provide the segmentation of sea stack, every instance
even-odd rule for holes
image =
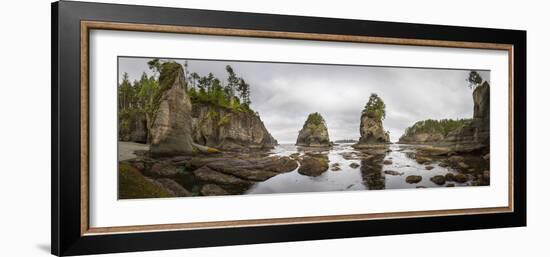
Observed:
[[[370,116],[364,111],[361,116],[360,129],[360,138],[358,144],[375,144],[388,143],[390,142],[389,138],[389,134],[385,131],[381,120],[375,118]]]
[[[158,100],[158,108],[154,116],[151,128],[151,143],[150,150],[152,155],[157,156],[170,156],[190,154],[193,150],[192,129],[192,115],[191,117],[192,105],[191,100],[187,92],[187,84],[183,75],[183,68],[179,63],[173,62],[166,62],[161,65],[160,71],[159,82],[160,90]]]
[[[385,132],[382,121],[385,117],[385,104],[381,98],[376,94],[371,94],[370,98],[361,114],[360,123],[360,138],[358,143],[353,146],[357,148],[367,147],[372,145],[376,145],[385,144],[390,142],[389,138],[389,134],[386,130]]]
[[[297,146],[312,147],[329,147],[331,144],[329,137],[328,131],[325,120],[318,112],[310,113],[302,128],[299,132],[298,137],[296,143]]]
[[[472,95],[474,104],[474,113],[472,121],[453,131],[443,140],[442,145],[450,147],[453,151],[460,152],[469,152],[477,150],[488,151],[490,140],[490,86],[486,81],[481,85],[476,87]]]

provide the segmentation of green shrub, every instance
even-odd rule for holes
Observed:
[[[407,136],[411,136],[418,133],[440,133],[445,136],[449,134],[450,132],[459,128],[463,126],[467,123],[471,121],[471,119],[459,119],[455,120],[451,119],[447,119],[437,120],[429,119],[427,120],[419,121],[414,124],[406,129],[404,135]]]
[[[313,113],[310,113],[308,117],[305,124],[309,124],[318,125],[325,124],[325,121],[323,117],[317,112]]]
[[[369,117],[380,121],[384,119],[386,115],[385,108],[386,107],[384,102],[378,95],[373,93],[374,94],[371,94],[367,103],[362,113],[368,116]]]

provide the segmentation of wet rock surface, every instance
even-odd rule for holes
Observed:
[[[300,159],[300,167],[298,170],[299,173],[304,175],[311,176],[318,176],[327,171],[329,167],[328,163],[328,159],[326,155],[306,155]]]
[[[138,174],[160,191],[164,197],[187,196],[206,196],[285,192],[322,192],[336,190],[379,190],[397,188],[418,188],[489,185],[490,181],[489,162],[478,154],[427,155],[414,145],[390,145],[371,147],[361,150],[352,148],[350,143],[345,146],[334,146],[330,149],[289,147],[288,152],[226,152],[214,154],[198,154],[170,157],[154,158],[144,155],[122,162],[139,172]],[[336,183],[330,182],[340,178],[345,180]]]
[[[205,184],[201,189],[201,194],[205,196],[224,195],[228,195],[229,193],[224,189],[222,187],[215,184]]]
[[[418,182],[422,181],[422,176],[415,175],[411,175],[406,177],[406,182],[411,184],[414,183],[420,183]]]
[[[445,176],[439,175],[436,176],[432,177],[431,176],[430,181],[431,181],[436,184],[439,185],[444,185],[446,181],[446,180]]]

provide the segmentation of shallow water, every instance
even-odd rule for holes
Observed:
[[[318,177],[313,177],[300,174],[297,170],[279,175],[258,183],[251,187],[245,194],[280,193],[313,192],[338,191],[415,188],[419,186],[426,187],[445,187],[449,182],[441,186],[431,182],[430,178],[436,175],[444,175],[450,172],[456,174],[458,172],[449,167],[440,167],[437,160],[428,165],[420,164],[410,157],[416,151],[414,146],[408,145],[393,144],[389,145],[390,152],[386,153],[383,160],[391,160],[392,164],[385,165],[380,161],[375,164],[361,159],[360,152],[352,148],[350,143],[335,145],[330,149],[304,149],[288,144],[282,144],[273,149],[270,155],[277,156],[289,156],[296,152],[303,154],[307,151],[319,152],[327,155],[329,159],[329,169]],[[410,175],[422,175],[422,181],[415,184],[406,183],[405,178]],[[401,175],[390,175],[383,172],[389,170],[404,173]],[[341,170],[334,171],[330,168],[335,163],[339,163]],[[342,154],[352,155],[353,159],[347,160]],[[471,185],[467,182],[462,184],[451,182],[457,186]],[[360,166],[355,169],[349,166],[354,162]],[[425,166],[433,166],[433,170],[427,170]]]

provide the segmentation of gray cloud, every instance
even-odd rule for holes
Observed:
[[[346,139],[357,139],[359,135],[360,114],[371,93],[376,93],[385,101],[387,115],[383,125],[390,133],[392,142],[397,140],[408,126],[419,120],[427,119],[458,118],[470,118],[473,114],[472,90],[468,88],[466,80],[469,70],[432,69],[414,68],[302,64],[196,60],[187,60],[190,71],[205,75],[211,72],[223,81],[227,78],[224,66],[231,65],[237,74],[245,79],[251,86],[252,108],[259,113],[268,130],[280,142],[295,142],[298,132],[309,113],[320,112],[326,120],[331,140]],[[120,57],[119,62],[119,77],[126,71],[132,81],[139,78],[143,72],[151,74],[146,64],[149,58],[140,58]],[[489,71],[478,71],[485,80],[490,80]],[[185,60],[177,60],[183,64]]]

